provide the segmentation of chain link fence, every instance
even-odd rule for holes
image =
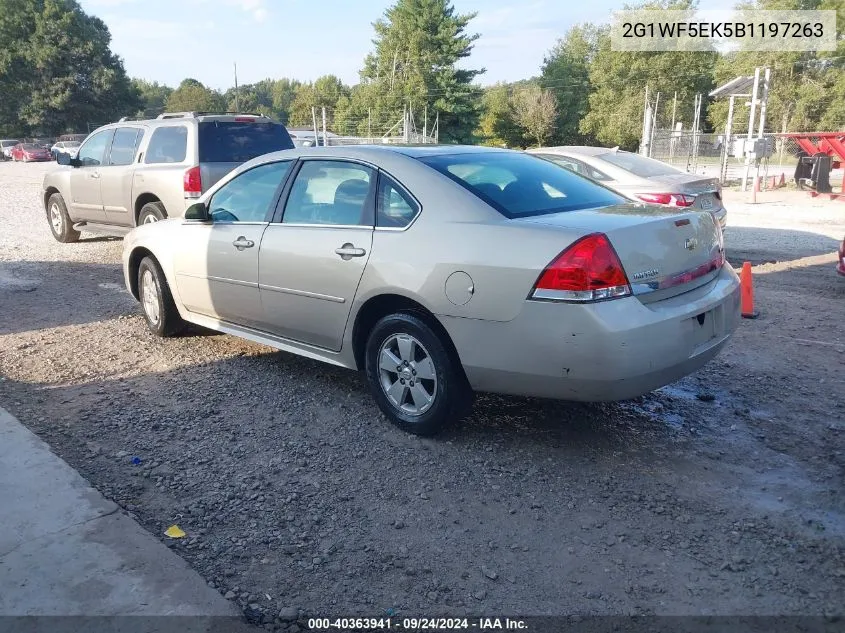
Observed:
[[[746,135],[734,135],[725,143],[725,134],[705,133],[697,133],[690,131],[676,131],[661,129],[654,132],[647,152],[650,157],[672,165],[681,170],[720,178],[722,184],[730,185],[742,179],[745,168],[745,160],[743,152]],[[761,162],[761,176],[779,176],[783,173],[787,181],[791,180],[797,163],[802,150],[794,139],[782,137],[775,134],[764,134],[764,146],[766,150]],[[752,162],[751,173],[756,175],[756,167]]]

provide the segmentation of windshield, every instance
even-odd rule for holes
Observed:
[[[22,149],[25,150],[36,150],[43,149],[43,148],[37,145],[29,143],[25,144],[22,144]]]
[[[508,218],[516,218],[601,207],[623,203],[625,199],[605,188],[564,168],[537,157],[517,152],[483,152],[428,156],[419,160],[455,181],[492,206]]]
[[[64,142],[63,145],[66,148],[72,148],[79,147],[81,143],[74,141],[70,141],[68,142]]]
[[[204,163],[229,163],[244,162],[264,154],[294,147],[285,127],[277,123],[265,122],[231,122],[213,121],[199,123],[199,162]]]
[[[673,175],[681,172],[678,170],[662,162],[649,158],[644,157],[634,153],[619,151],[599,155],[600,159],[632,173],[637,176],[644,177],[650,177],[666,175]]]

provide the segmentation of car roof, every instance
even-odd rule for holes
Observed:
[[[419,158],[427,156],[478,153],[506,153],[514,151],[482,146],[454,145],[361,145],[328,146],[307,147],[284,150],[265,155],[262,162],[266,162],[279,158],[286,158],[294,156],[327,156],[357,158],[364,160],[381,156],[399,154],[413,158]]]
[[[551,153],[570,154],[590,156],[598,156],[616,151],[612,148],[588,146],[556,146],[554,147],[546,147],[529,150],[532,153],[540,153],[547,152]]]

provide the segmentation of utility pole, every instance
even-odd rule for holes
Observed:
[[[372,109],[368,108],[368,143],[372,143],[371,121],[371,110]]]
[[[237,73],[237,65],[235,61],[234,66],[234,71],[235,93],[235,110],[238,111],[240,110],[239,103],[239,91]]]
[[[649,141],[649,156],[651,155],[656,128],[657,120],[657,116],[660,97],[661,92],[657,92],[654,108],[652,115],[651,130],[651,135]]]
[[[648,84],[645,87],[644,111],[640,149],[640,154],[648,157],[648,144],[650,137],[650,130],[649,125],[651,120],[648,96]]]
[[[435,138],[435,144],[439,144],[439,111],[437,111],[436,116],[435,124],[434,128],[435,132],[434,134]]]
[[[720,181],[723,185],[726,181],[728,160],[732,149],[732,138],[731,140],[735,100],[735,95],[731,95],[729,99],[729,108],[724,138],[722,162],[720,173]]]
[[[755,67],[754,80],[752,95],[752,99],[750,105],[748,131],[744,149],[745,161],[745,166],[741,190],[744,192],[747,190],[747,182],[750,172],[751,160],[750,151],[753,140],[754,128],[760,76],[760,67]]]
[[[322,120],[323,142],[323,146],[327,145],[326,122],[326,113],[325,106],[322,106]]]
[[[316,117],[316,108],[312,106],[312,119],[315,138],[314,142],[316,147],[318,144],[319,138]]]
[[[760,116],[757,139],[764,139],[764,129],[766,117],[768,95],[769,95],[771,72],[771,68],[765,68],[763,84],[763,92],[760,107]],[[760,158],[756,156],[756,175],[759,180],[760,174]]]
[[[427,133],[427,104],[425,104],[424,109],[424,130],[423,137],[424,135],[424,140],[427,144],[428,140]]]

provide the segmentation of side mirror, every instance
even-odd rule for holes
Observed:
[[[196,221],[207,222],[211,220],[206,204],[201,202],[196,202],[186,209],[184,216],[185,219],[191,221]]]
[[[71,165],[71,159],[70,155],[61,151],[57,151],[56,158],[57,164],[62,165]]]

